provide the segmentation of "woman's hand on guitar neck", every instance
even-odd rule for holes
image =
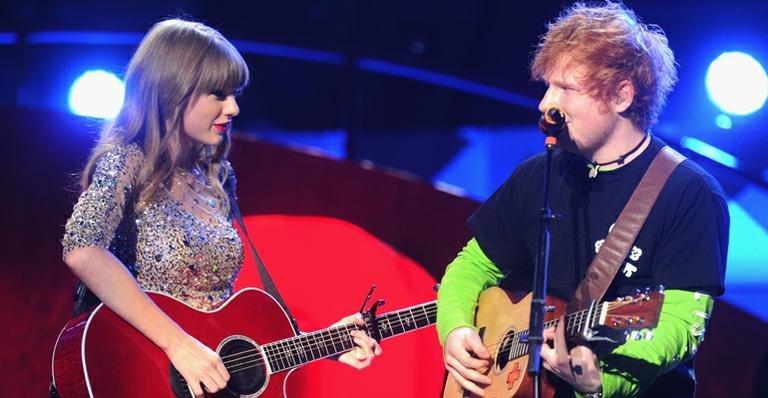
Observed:
[[[444,357],[446,368],[459,384],[466,390],[478,396],[484,396],[482,388],[491,384],[491,379],[485,375],[490,365],[491,355],[484,345],[477,331],[468,327],[459,327],[450,332],[446,338],[444,346]]]
[[[341,354],[337,359],[340,362],[348,365],[358,370],[363,369],[369,366],[375,357],[381,354],[382,350],[378,342],[361,330],[355,330],[350,333],[356,346],[353,350]],[[361,314],[357,313],[343,318],[332,326],[340,325],[346,323],[352,322],[360,326],[366,326]]]
[[[556,327],[546,329],[543,334],[545,344],[542,345],[541,356],[543,367],[553,373],[573,386],[576,390],[587,393],[597,392],[602,390],[601,371],[596,355],[588,346],[582,345],[575,346],[569,350],[566,342],[564,328],[560,326],[565,324],[562,316]],[[552,347],[545,343],[553,343]]]

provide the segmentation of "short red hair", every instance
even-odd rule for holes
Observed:
[[[671,90],[677,80],[676,63],[664,32],[658,26],[641,23],[633,11],[620,4],[607,2],[599,6],[592,6],[579,2],[565,10],[554,23],[549,23],[547,33],[541,37],[531,65],[532,78],[540,81],[564,57],[574,66],[583,66],[587,73],[582,82],[595,98],[607,101],[615,97],[622,81],[630,81],[634,86],[635,94],[632,104],[622,115],[630,119],[637,128],[646,131],[655,124]]]

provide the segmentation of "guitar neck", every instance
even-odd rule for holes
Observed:
[[[600,324],[604,301],[594,306],[592,309],[585,309],[567,314],[564,316],[566,336],[572,336],[577,334],[586,328],[592,328]],[[553,327],[557,325],[559,321],[558,318],[544,323],[544,328]]]
[[[589,310],[581,310],[564,315],[566,336],[572,336],[581,332],[586,327],[592,328],[596,325],[600,324],[604,306],[602,302]],[[530,331],[526,329],[504,337],[500,343],[501,347],[500,354],[506,356],[509,360],[521,357],[528,354],[528,348],[527,337]],[[558,325],[559,319],[554,319],[544,323],[544,329]]]
[[[266,344],[262,346],[271,370],[274,373],[298,367],[310,362],[340,354],[351,350],[356,347],[350,332],[356,330],[369,331],[365,327],[350,323],[345,324],[313,332]],[[388,338],[431,325],[436,322],[437,308],[436,301],[431,302],[380,315],[373,320],[368,321],[369,328],[375,325],[375,329],[370,333],[384,338]]]

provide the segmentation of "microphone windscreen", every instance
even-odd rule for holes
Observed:
[[[545,110],[540,119],[539,123],[539,127],[544,134],[555,137],[561,134],[564,130],[566,126],[565,117],[562,111],[555,107],[552,107]]]

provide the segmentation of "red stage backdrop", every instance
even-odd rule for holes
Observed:
[[[378,313],[391,311],[436,299],[433,287],[436,281],[424,268],[359,227],[344,221],[328,217],[268,215],[246,217],[245,222],[251,236],[280,292],[304,332],[327,327],[344,316],[358,311],[371,285],[377,285],[374,297],[387,301]],[[289,397],[436,397],[440,395],[444,367],[434,326],[382,341],[383,354],[375,359],[369,368],[359,371],[333,361],[323,360],[309,364],[289,376],[286,390]],[[246,261],[236,284],[237,288],[261,285],[252,256],[247,249]]]

